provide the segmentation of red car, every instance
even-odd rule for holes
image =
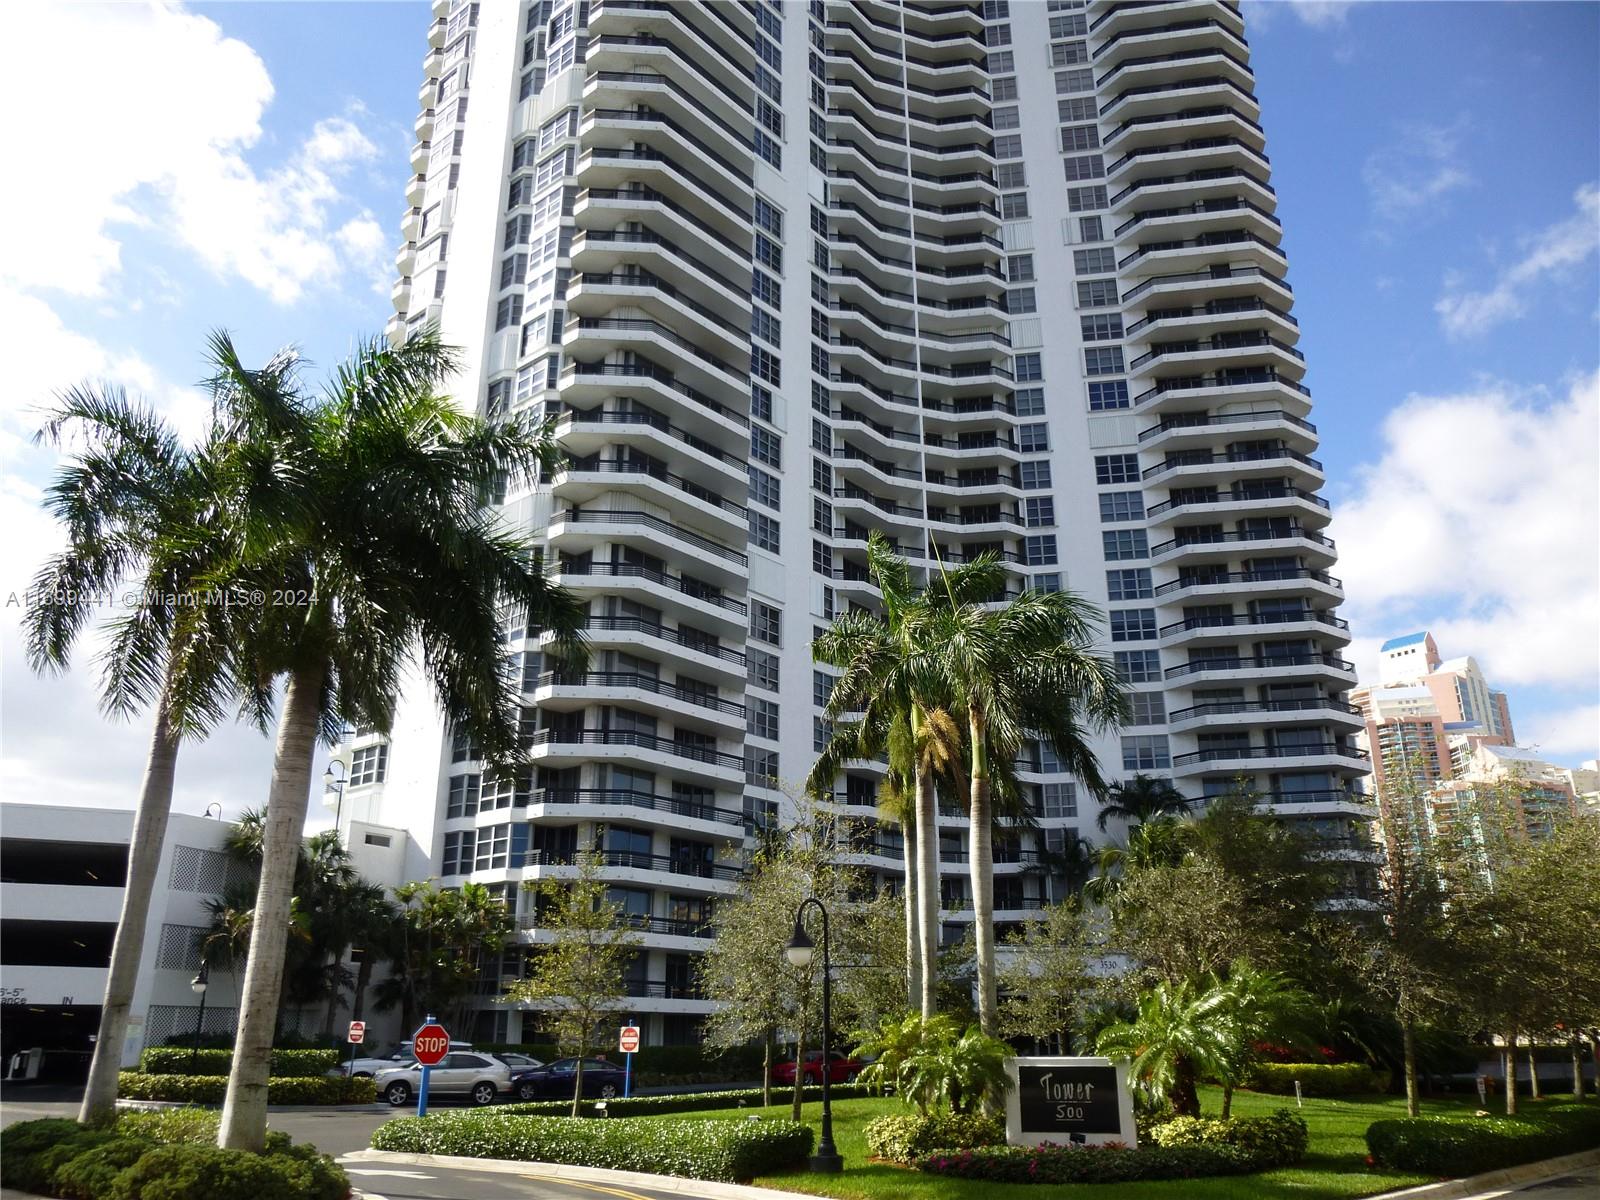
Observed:
[[[834,1051],[829,1057],[829,1083],[845,1083],[854,1081],[864,1065],[859,1060]],[[804,1073],[805,1084],[818,1086],[822,1081],[822,1052],[813,1051],[806,1054]],[[795,1062],[791,1059],[774,1064],[772,1074],[774,1083],[792,1085],[795,1079]]]

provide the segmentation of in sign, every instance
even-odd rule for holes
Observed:
[[[352,1044],[358,1044],[364,1042],[365,1023],[362,1021],[350,1021],[347,1037],[347,1041]]]
[[[413,1049],[416,1059],[421,1065],[430,1067],[438,1065],[448,1053],[450,1040],[447,1031],[436,1022],[426,1024],[417,1031],[413,1039]]]
[[[638,1051],[640,1044],[640,1031],[637,1026],[629,1025],[621,1028],[619,1042],[619,1049],[621,1053],[630,1054]]]

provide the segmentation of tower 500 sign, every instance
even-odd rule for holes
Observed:
[[[1133,1144],[1136,1140],[1125,1066],[1103,1058],[1016,1058],[1005,1063],[1013,1084],[1007,1096],[1007,1136],[1012,1144],[1036,1144],[1043,1141],[1088,1145],[1117,1141]]]

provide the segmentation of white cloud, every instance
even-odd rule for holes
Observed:
[[[1397,141],[1370,154],[1363,165],[1362,178],[1368,190],[1375,215],[1383,222],[1394,223],[1419,214],[1435,206],[1450,193],[1470,184],[1473,178],[1458,159],[1463,121],[1449,127],[1415,122],[1404,126]]]
[[[1538,747],[1544,753],[1563,759],[1593,758],[1600,754],[1600,705],[1591,704],[1550,711],[1536,712],[1526,717],[1514,713],[1514,723],[1519,741],[1526,745]]]
[[[1353,0],[1289,0],[1289,6],[1303,23],[1314,28],[1323,29],[1342,27],[1350,10],[1354,5]]]
[[[225,36],[214,22],[170,4],[25,5],[12,14],[13,40],[20,45],[71,47],[70,55],[22,55],[16,63],[14,93],[29,96],[29,119],[19,125],[13,152],[44,180],[62,180],[62,186],[0,189],[0,224],[28,235],[13,238],[0,262],[0,277],[29,290],[52,289],[80,296],[104,296],[122,267],[122,240],[133,226],[184,245],[217,274],[243,278],[281,303],[294,302],[308,286],[332,283],[350,265],[333,233],[347,204],[338,180],[351,165],[375,157],[375,146],[348,116],[320,120],[284,164],[260,174],[245,156],[263,143],[262,117],[275,92],[265,65],[249,45]]]
[[[1446,279],[1446,291],[1434,305],[1444,332],[1453,339],[1480,335],[1499,324],[1525,314],[1527,307],[1526,292],[1547,277],[1564,275],[1600,250],[1600,185],[1591,183],[1581,186],[1574,195],[1575,212],[1526,238],[1523,256],[1502,271],[1493,286],[1485,291],[1466,290],[1462,276],[1456,273]]]
[[[1381,430],[1381,454],[1358,471],[1354,495],[1336,507],[1334,524],[1347,596],[1346,614],[1362,636],[1350,651],[1360,667],[1374,662],[1376,639],[1426,627],[1453,653],[1472,653],[1497,684],[1600,690],[1600,492],[1600,376],[1599,372],[1575,379],[1557,399],[1492,383],[1466,394],[1410,397],[1389,415]]]

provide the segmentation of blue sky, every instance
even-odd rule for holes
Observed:
[[[1358,664],[1366,670],[1382,638],[1427,626],[1447,656],[1472,653],[1511,694],[1520,737],[1571,763],[1600,751],[1600,263],[1600,4],[1246,3],[1247,19],[1328,475]],[[122,379],[188,424],[198,416],[199,343],[212,325],[231,327],[252,357],[291,340],[324,365],[386,321],[429,10],[420,3],[235,4],[182,7],[31,5],[17,11],[19,43],[56,51],[22,58],[13,90],[30,97],[30,120],[13,135],[13,154],[37,164],[38,176],[0,194],[0,217],[14,238],[0,265],[0,304],[15,367],[0,412],[3,591],[19,590],[56,537],[36,506],[53,459],[25,444],[34,406],[53,389],[89,375]],[[15,612],[4,615],[4,776],[8,796],[130,803],[145,730],[99,723],[88,670],[51,682],[30,679],[17,651]],[[195,812],[215,798],[231,810],[260,800],[269,748],[253,735],[230,732],[189,753],[178,806]]]

